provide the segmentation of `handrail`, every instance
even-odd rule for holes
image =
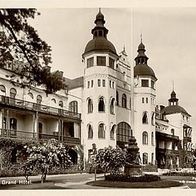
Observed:
[[[21,99],[12,98],[7,96],[0,95],[0,103],[7,104],[5,105],[17,106],[17,107],[40,112],[44,112],[46,113],[58,115],[66,117],[76,118],[79,119],[81,118],[81,114],[79,113],[74,112],[60,108],[56,108],[54,107],[41,104],[38,104],[33,102],[25,101]]]

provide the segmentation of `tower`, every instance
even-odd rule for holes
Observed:
[[[116,90],[116,64],[118,57],[116,50],[114,46],[107,38],[108,31],[104,25],[105,23],[104,16],[99,8],[99,11],[95,20],[95,26],[92,30],[93,39],[88,42],[82,55],[84,64],[85,64],[84,77],[83,105],[83,123],[82,140],[84,147],[84,151],[85,159],[88,160],[90,156],[92,147],[96,145],[97,149],[103,148],[109,146],[116,146],[115,128],[116,130],[116,111],[115,106]]]
[[[135,110],[134,119],[134,136],[136,137],[140,150],[140,154],[143,164],[153,163],[154,164],[156,159],[155,158],[155,107],[156,91],[155,84],[157,80],[154,72],[148,65],[148,58],[145,53],[145,47],[141,40],[137,50],[138,54],[135,60],[136,66],[135,64],[134,71],[134,112]]]

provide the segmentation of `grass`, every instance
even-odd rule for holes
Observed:
[[[86,184],[94,186],[108,187],[119,188],[164,188],[175,187],[183,185],[183,184],[176,181],[172,181],[164,180],[149,182],[128,182],[112,181],[100,180],[98,181],[89,182]]]

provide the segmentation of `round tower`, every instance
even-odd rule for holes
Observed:
[[[116,138],[115,134],[116,128],[116,110],[115,106],[116,98],[116,62],[118,58],[115,47],[107,38],[108,31],[104,25],[105,23],[104,16],[99,8],[99,11],[95,20],[95,26],[91,31],[93,38],[86,44],[85,50],[82,56],[85,65],[84,76],[83,106],[83,128],[82,135],[84,147],[84,155],[87,162],[91,156],[89,156],[93,153],[92,149],[92,145],[98,149],[103,148],[109,146],[116,146]]]
[[[156,89],[155,84],[157,80],[154,72],[151,67],[148,66],[148,58],[145,53],[145,47],[141,40],[137,50],[138,54],[135,60],[136,64],[134,68],[134,108],[135,112],[134,117],[134,134],[138,142],[138,145],[140,149],[140,154],[143,165],[150,163],[155,164],[156,157],[155,156],[155,146],[156,148],[155,139],[155,109]]]

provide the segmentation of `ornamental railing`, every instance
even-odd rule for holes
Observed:
[[[6,138],[19,139],[27,139],[31,140],[46,141],[50,139],[55,139],[60,141],[66,144],[74,144],[72,145],[80,144],[80,138],[73,137],[69,137],[65,136],[63,137],[58,135],[58,132],[53,132],[53,134],[42,134],[25,131],[16,130],[8,129],[0,129],[0,137]]]
[[[66,110],[59,108],[57,108],[45,105],[35,103],[27,101],[26,101],[19,99],[9,97],[0,95],[0,103],[4,105],[9,106],[15,107],[23,109],[36,111],[40,112],[54,115],[58,115],[64,117],[72,118],[80,120],[81,118],[81,114],[79,113],[74,112]]]

